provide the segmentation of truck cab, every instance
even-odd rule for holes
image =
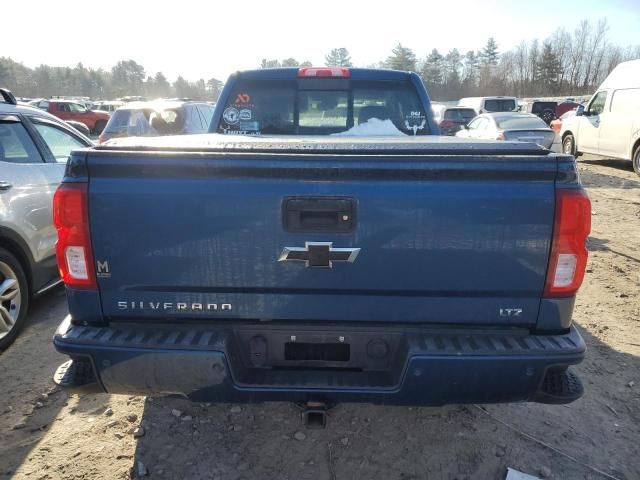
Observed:
[[[268,69],[241,72],[231,75],[217,102],[209,132],[227,135],[330,135],[334,134],[349,135],[419,136],[439,134],[438,125],[434,122],[429,98],[421,80],[415,73],[397,71],[334,67],[318,68],[317,67]]]

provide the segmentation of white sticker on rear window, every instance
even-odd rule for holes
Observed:
[[[235,125],[239,120],[239,110],[233,107],[229,107],[224,110],[223,114],[223,118],[226,123],[230,125]]]
[[[413,135],[415,136],[419,130],[423,130],[426,125],[426,116],[420,111],[411,111],[405,118],[404,124],[407,130],[413,131]]]

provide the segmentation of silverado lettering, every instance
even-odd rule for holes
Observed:
[[[175,310],[180,311],[219,311],[228,311],[232,310],[232,305],[228,303],[216,304],[218,303],[204,303],[164,302],[125,301],[118,301],[117,304],[119,310],[143,310],[147,309],[154,310],[160,310],[171,311]]]

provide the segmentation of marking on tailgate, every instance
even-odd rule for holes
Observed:
[[[306,242],[304,247],[284,247],[284,248],[278,260],[279,262],[292,261],[304,261],[306,267],[332,268],[334,262],[344,262],[353,263],[360,252],[360,248],[332,248],[333,242]]]

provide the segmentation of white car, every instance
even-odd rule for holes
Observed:
[[[457,137],[466,138],[511,141],[518,141],[538,144],[548,149],[552,146],[556,134],[548,127],[545,122],[536,115],[522,112],[498,112],[484,114],[477,116],[467,125],[456,133]]]
[[[640,59],[619,64],[609,75],[585,107],[581,106],[576,110],[576,115],[563,121],[561,133],[563,152],[576,156],[587,153],[614,158],[631,159],[636,173],[640,174]]]

